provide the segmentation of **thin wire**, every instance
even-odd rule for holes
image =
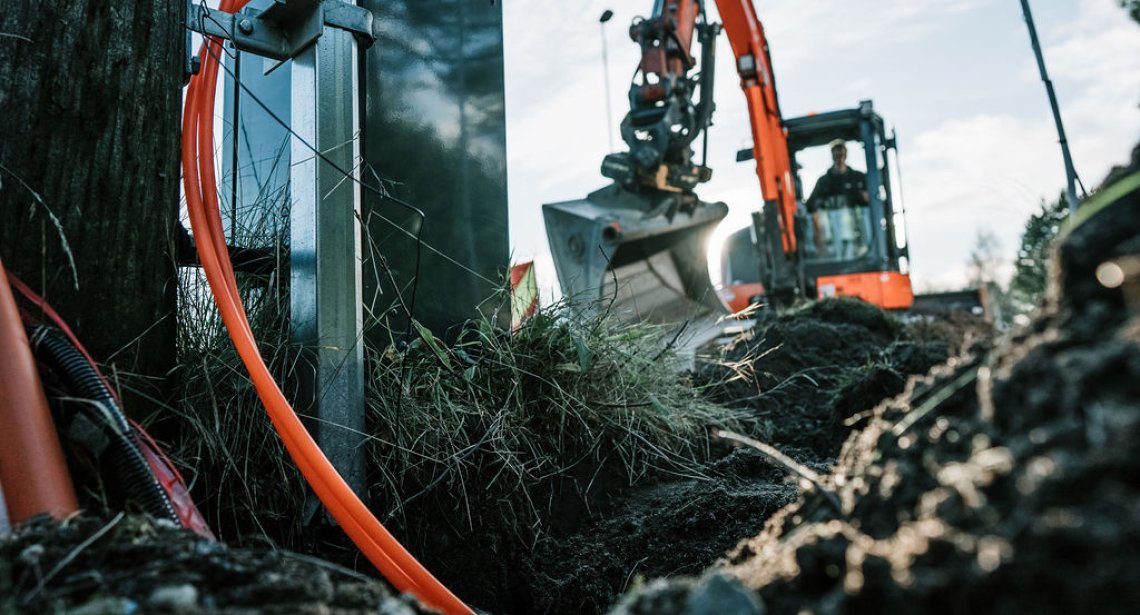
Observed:
[[[412,233],[390,221],[389,223],[406,233],[416,241],[416,256],[413,276],[412,298],[405,310],[409,320],[414,319],[415,301],[415,292],[419,281],[422,245],[421,233],[426,220],[426,216],[423,211],[407,203],[388,194],[384,191],[378,190],[358,179],[343,169],[297,133],[259,98],[250,89],[220,58],[217,53],[210,51],[208,46],[207,51],[236,84],[274,120],[322,161],[327,164],[337,172],[357,184],[383,198],[388,198],[400,206],[410,211],[419,218],[419,223],[416,233]],[[382,220],[389,221],[384,216],[380,216]]]
[[[414,213],[420,220],[419,229],[414,233],[381,214],[374,212],[383,221],[417,242],[417,260],[415,270],[416,280],[419,276],[419,255],[424,248],[456,266],[462,270],[492,285],[498,285],[496,281],[486,277],[421,239],[422,226],[426,223],[426,214],[415,206],[391,194],[384,187],[377,188],[350,174],[330,159],[297,133],[263,101],[222,62],[221,67],[239,87],[275,121],[300,142],[316,156],[346,178],[372,193]],[[217,54],[211,53],[217,60]]]
[[[202,12],[199,15],[199,26],[201,31],[205,31],[204,22],[207,20],[217,25],[219,29],[223,31],[230,42],[236,39],[232,29],[228,29],[212,15],[212,9],[206,4],[205,0],[201,0],[198,5]],[[224,41],[220,41],[219,45],[223,50],[227,56],[236,59],[239,52],[235,47],[232,52],[226,49]],[[210,53],[215,59],[219,59],[217,55]],[[193,32],[193,28],[186,27]],[[198,32],[205,38],[205,34]]]

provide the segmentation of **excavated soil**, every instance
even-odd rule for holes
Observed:
[[[866,426],[848,438],[832,471],[770,520],[760,532],[699,578],[655,582],[614,609],[616,613],[944,613],[1140,613],[1140,418],[1140,198],[1133,194],[1075,228],[1056,253],[1050,303],[1031,325],[989,351],[980,348],[910,384],[904,394],[876,407]]]
[[[719,445],[701,476],[660,478],[657,483],[620,492],[571,526],[552,526],[532,551],[518,554],[521,591],[528,597],[519,613],[604,613],[619,595],[653,577],[695,574],[709,566],[740,540],[757,532],[771,515],[795,500],[796,487],[784,468],[774,467],[754,451]],[[839,443],[851,428],[850,416],[903,389],[910,374],[921,374],[947,359],[952,346],[962,344],[961,336],[929,335],[864,302],[850,300],[821,302],[765,322],[704,363],[695,379],[718,402],[744,408],[765,419],[762,433],[747,434],[777,446],[811,468],[825,471],[833,461]]]
[[[774,467],[756,452],[718,443],[709,453],[707,466],[684,477],[662,473],[631,489],[625,477],[588,467],[545,488],[551,507],[537,538],[513,525],[515,518],[499,503],[470,499],[481,513],[473,520],[445,494],[426,496],[389,524],[445,584],[478,608],[495,613],[604,613],[622,594],[655,577],[699,574],[743,539],[756,534],[773,514],[796,500],[797,487],[784,468]],[[77,518],[60,527],[42,521],[22,530],[13,542],[4,542],[0,561],[13,562],[7,576],[16,594],[14,605],[33,612],[47,606],[115,605],[156,611],[170,593],[197,609],[237,612],[248,610],[307,612],[350,612],[405,608],[382,583],[358,575],[373,573],[332,530],[317,554],[343,564],[319,566],[274,548],[231,549],[202,542],[190,534],[131,517],[85,548],[76,547],[106,524],[104,520]],[[920,323],[907,325],[869,305],[854,300],[816,304],[764,323],[703,366],[694,378],[715,400],[747,409],[764,419],[762,432],[746,434],[777,446],[818,471],[828,470],[855,414],[903,388],[909,375],[920,374],[944,360],[961,340],[942,329],[932,333]],[[44,571],[58,565],[75,549],[79,555],[38,588]],[[282,577],[295,580],[281,591]],[[147,575],[131,574],[144,567]]]
[[[1140,412],[1140,205],[1134,198],[1078,226],[1059,250],[1050,305],[1029,327],[991,348],[979,322],[903,321],[856,301],[828,301],[770,318],[714,356],[692,376],[711,398],[765,419],[751,436],[788,454],[790,462],[716,440],[704,467],[681,476],[662,471],[632,489],[610,473],[586,468],[547,487],[549,513],[539,531],[511,526],[515,518],[495,502],[478,502],[475,521],[442,495],[424,498],[397,523],[430,570],[476,607],[494,613],[588,613],[611,612],[644,614],[779,613],[1140,613]],[[425,613],[378,581],[336,564],[263,546],[232,549],[139,517],[75,518],[60,524],[36,520],[0,542],[0,611],[104,613],[163,612]],[[814,483],[790,477],[792,470],[817,478]]]
[[[0,542],[0,613],[69,613],[73,615],[109,615],[139,613],[351,613],[381,613],[387,615],[428,613],[408,597],[395,597],[385,584],[329,562],[273,548],[269,545],[237,549],[203,539],[183,529],[142,517],[120,515],[107,520],[81,516],[59,523],[43,518],[27,522],[11,537]]]

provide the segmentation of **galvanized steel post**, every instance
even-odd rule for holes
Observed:
[[[309,421],[319,446],[357,494],[363,493],[365,474],[363,453],[364,429],[364,367],[362,329],[360,190],[358,182],[359,140],[358,50],[351,32],[327,27],[315,44],[293,59],[291,97],[293,137],[291,149],[291,312],[292,340],[298,349],[299,394],[294,405]],[[318,158],[300,139],[304,139],[338,167]]]

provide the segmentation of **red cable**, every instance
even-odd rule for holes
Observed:
[[[155,476],[168,496],[171,504],[183,526],[212,541],[216,540],[208,525],[190,496],[185,480],[175,465],[145,429],[132,418],[127,417],[140,450]],[[116,388],[112,386],[97,364],[67,323],[49,303],[15,275],[9,272],[8,279],[12,287],[42,311],[69,340],[78,352],[83,356],[94,371],[119,408],[124,407]]]
[[[45,299],[35,292],[13,273],[8,272],[9,284],[29,301],[37,306],[64,334],[92,367],[117,404],[122,408],[122,403],[116,389],[110,385],[108,380],[99,368],[97,364],[66,322]]]
[[[473,614],[472,610],[450,592],[401,546],[370,512],[332,466],[302,424],[277,385],[261,357],[239,297],[231,263],[226,248],[217,202],[212,142],[213,132],[213,96],[217,81],[219,42],[208,38],[201,53],[202,71],[192,81],[187,92],[183,123],[182,161],[187,204],[203,269],[224,322],[273,424],[289,453],[314,491],[357,546],[398,590],[414,593],[424,602],[447,613]],[[245,4],[247,0],[223,0],[221,10],[233,12]]]

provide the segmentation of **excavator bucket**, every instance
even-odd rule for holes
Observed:
[[[633,193],[615,184],[589,194],[586,199],[547,204],[543,208],[548,240],[564,297],[580,306],[603,305],[627,320],[646,320],[654,322],[680,322],[726,313],[708,276],[707,247],[710,234],[727,214],[728,208],[724,203],[705,203],[690,194],[656,191]]]

